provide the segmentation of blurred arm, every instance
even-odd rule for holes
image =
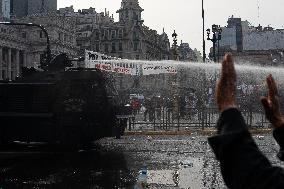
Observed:
[[[209,143],[220,163],[222,175],[226,184],[230,188],[258,188],[256,189],[265,188],[284,188],[284,173],[282,168],[272,166],[268,159],[261,153],[248,130],[240,111],[235,108],[231,108],[223,111],[220,118],[217,123],[218,135],[209,138]]]
[[[273,135],[275,139],[279,145],[280,146],[280,150],[277,155],[278,158],[282,161],[284,161],[284,125],[283,125],[279,127],[275,129],[274,128]]]

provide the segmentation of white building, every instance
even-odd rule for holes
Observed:
[[[222,38],[219,43],[220,46],[222,47],[229,48],[233,50],[237,50],[236,33],[236,27],[230,27],[232,28],[226,27],[222,27]]]
[[[258,27],[251,26],[248,21],[241,21],[241,18],[230,17],[228,20],[228,24],[226,27],[222,27],[222,40],[220,40],[219,55],[221,60],[223,55],[227,52],[231,52],[235,57],[235,59],[241,62],[247,62],[259,64],[276,65],[284,65],[284,29],[275,29],[271,27],[263,27],[259,25]],[[212,48],[210,55],[212,56],[213,53]],[[215,54],[217,54],[217,48]]]
[[[241,21],[241,30],[237,31],[235,24],[229,23],[229,19],[241,19],[239,18],[232,18],[234,17],[228,19],[228,26],[222,28],[222,38],[220,41],[220,47],[224,47],[225,49],[229,49],[237,51],[244,51],[267,50],[275,50],[284,49],[284,29],[275,29],[271,27],[264,27],[260,26],[256,27],[250,25],[249,21]],[[242,48],[238,50],[237,45],[238,47],[238,39],[242,44]]]
[[[252,31],[248,32],[244,34],[243,39],[243,50],[247,51],[248,50],[275,50],[284,49],[284,29],[278,29],[276,30],[273,29],[269,30],[264,30],[258,31],[260,30]]]

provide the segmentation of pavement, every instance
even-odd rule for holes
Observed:
[[[6,189],[11,188],[15,189],[20,188],[90,188],[110,188],[122,188],[131,189],[135,186],[138,173],[143,167],[147,167],[147,178],[148,188],[158,189],[163,188],[168,189],[182,188],[186,189],[213,188],[226,188],[221,177],[219,165],[214,156],[207,142],[207,135],[196,132],[181,134],[160,134],[156,133],[151,135],[133,134],[128,134],[121,139],[107,138],[98,141],[87,148],[74,152],[66,152],[58,151],[36,144],[23,145],[17,146],[16,150],[2,150],[0,153],[0,188]],[[276,157],[276,152],[278,152],[278,147],[275,142],[270,133],[267,131],[263,133],[259,132],[254,134],[255,139],[260,148],[273,164],[284,167],[284,166]]]

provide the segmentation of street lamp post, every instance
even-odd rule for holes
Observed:
[[[209,40],[213,42],[213,59],[215,63],[217,61],[216,58],[216,42],[218,41],[218,62],[219,60],[219,41],[221,40],[221,36],[222,30],[220,26],[221,25],[217,25],[213,24],[212,27],[213,36],[214,37],[210,38],[210,34],[211,30],[209,29],[205,30],[207,31],[207,40]],[[217,35],[218,32],[218,37]]]
[[[179,104],[178,100],[179,96],[179,83],[178,74],[176,74],[176,75],[172,77],[172,85],[173,89],[171,91],[174,93],[172,94],[174,98],[173,99],[174,108],[173,109],[173,116],[179,119]],[[179,60],[177,46],[177,35],[174,29],[174,33],[172,34],[173,40],[173,50],[174,60],[178,61]]]
[[[175,29],[173,35],[172,33],[173,40],[174,44],[173,42],[173,49],[174,47],[173,51],[174,49],[173,55],[174,53],[174,60],[178,60],[177,44],[177,36],[178,36],[175,31]]]
[[[222,38],[222,30],[219,25],[218,32],[218,55],[217,53],[218,57],[218,62],[220,62],[220,41]]]

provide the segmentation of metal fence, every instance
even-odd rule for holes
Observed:
[[[133,117],[129,120],[128,129],[130,131],[157,131],[161,130],[170,131],[180,131],[190,129],[200,129],[211,128],[215,127],[217,122],[220,115],[217,108],[207,108],[197,109],[193,108],[187,109],[183,112],[179,111],[175,111],[172,109],[165,108],[157,109],[150,111],[146,112],[141,110],[133,112]],[[267,128],[271,126],[265,117],[264,113],[260,110],[242,110],[242,114],[247,125],[252,128]]]

